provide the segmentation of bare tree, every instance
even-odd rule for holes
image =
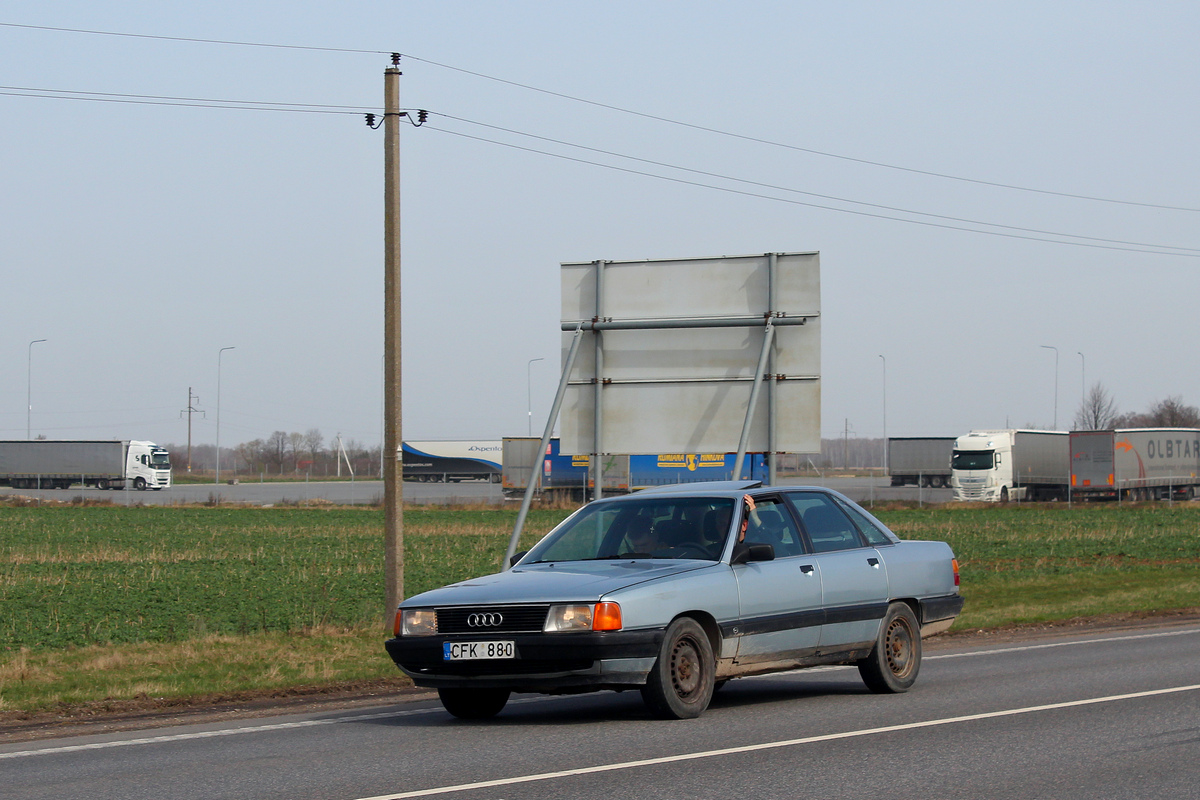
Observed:
[[[1099,380],[1091,388],[1082,402],[1075,416],[1073,425],[1075,430],[1105,430],[1115,427],[1115,423],[1118,417],[1116,404]]]
[[[275,465],[279,473],[283,473],[283,466],[287,455],[288,439],[288,434],[283,431],[274,431],[266,441],[265,454],[267,459],[271,464]]]
[[[1200,427],[1200,411],[1194,406],[1188,406],[1183,403],[1181,397],[1175,396],[1154,403],[1147,412],[1121,415],[1114,423],[1114,427]]]
[[[236,448],[237,453],[247,465],[250,470],[254,472],[260,471],[263,467],[265,461],[264,457],[264,453],[266,445],[262,439],[254,439],[254,440],[240,444]]]
[[[318,457],[322,449],[324,440],[320,430],[315,428],[311,428],[304,434],[304,445],[314,464],[318,461]]]
[[[301,456],[305,451],[305,438],[303,434],[297,432],[293,432],[288,435],[288,443],[293,462],[293,470],[299,473]]]
[[[1180,396],[1166,398],[1153,405],[1147,415],[1150,427],[1178,427],[1187,428],[1200,426],[1200,411],[1194,406],[1188,406],[1184,404]]]

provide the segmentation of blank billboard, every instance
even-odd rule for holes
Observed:
[[[819,253],[768,254],[700,259],[570,263],[562,265],[562,315],[564,367],[574,329],[583,322],[585,337],[573,366],[560,420],[563,453],[593,453],[595,449],[597,362],[601,363],[601,453],[732,452],[738,447],[769,317],[774,330],[764,382],[756,403],[748,450],[754,452],[818,452],[820,447],[820,325]],[[775,421],[773,443],[770,436],[772,416]]]

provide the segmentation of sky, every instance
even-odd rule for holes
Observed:
[[[0,11],[0,438],[186,440],[190,390],[194,443],[222,444],[312,429],[375,446],[383,437],[383,131],[367,128],[362,113],[381,110],[388,52],[402,53],[401,106],[430,112],[427,124],[401,130],[403,437],[408,440],[497,438],[541,432],[560,376],[560,263],[821,251],[822,432],[825,437],[950,436],[981,428],[1069,426],[1085,388],[1100,381],[1122,411],[1141,411],[1167,396],[1200,405],[1200,371],[1195,368],[1200,288],[1199,5],[1181,2],[540,2],[108,2],[8,1]]]

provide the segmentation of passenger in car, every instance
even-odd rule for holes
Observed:
[[[757,512],[757,507],[754,498],[748,494],[744,494],[742,499],[744,503],[743,514],[738,538],[738,542],[744,542],[749,524],[752,518],[756,526],[761,524]]]

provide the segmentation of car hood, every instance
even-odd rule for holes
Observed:
[[[717,562],[690,560],[659,560],[637,559],[616,561],[559,562],[540,564],[520,565],[509,571],[463,581],[414,596],[403,603],[405,607],[436,605],[440,606],[509,603],[537,603],[567,601],[594,601],[613,591],[648,581],[715,566]]]

